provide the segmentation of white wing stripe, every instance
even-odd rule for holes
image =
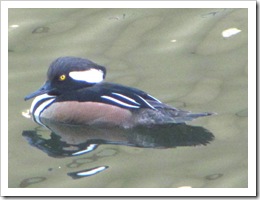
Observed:
[[[149,97],[160,103],[163,103],[161,101],[152,96],[148,94],[147,94]]]
[[[144,99],[140,96],[138,95],[139,98],[144,102],[151,108],[157,110],[155,108]]]
[[[124,95],[117,93],[111,93],[113,94],[123,98],[127,100],[132,102],[137,105],[141,105],[133,99],[130,98]]]
[[[131,108],[138,108],[141,106],[136,106],[125,103],[112,97],[107,96],[104,95],[100,97],[106,99],[107,99],[114,102],[118,104],[122,104],[120,105],[125,106]]]

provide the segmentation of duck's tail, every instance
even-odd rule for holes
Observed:
[[[185,112],[183,113],[178,116],[174,117],[175,124],[176,123],[183,123],[187,121],[191,121],[195,119],[200,117],[204,117],[218,114],[216,113],[211,112],[195,113],[187,112],[185,113]]]
[[[208,112],[205,112],[201,113],[188,113],[187,117],[188,116],[192,118],[204,117],[207,116],[215,115],[218,113]]]

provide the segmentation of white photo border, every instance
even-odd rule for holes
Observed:
[[[254,1],[2,1],[1,4],[1,196],[89,196],[255,196],[256,194],[256,2]],[[35,188],[31,189],[27,188],[8,188],[8,118],[6,117],[8,114],[8,8],[248,8],[248,30],[249,34],[248,39],[248,76],[250,77],[248,80],[248,123],[248,143],[251,145],[248,145],[248,188],[218,188],[214,189],[190,188],[184,188],[180,189],[170,188],[157,189],[139,188],[120,189],[108,188],[87,188],[87,193],[85,188],[55,188]]]

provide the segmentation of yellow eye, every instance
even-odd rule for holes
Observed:
[[[64,81],[66,79],[66,75],[64,74],[60,76],[59,79],[60,81]]]

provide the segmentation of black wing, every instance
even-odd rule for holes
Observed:
[[[167,106],[161,103],[160,101],[148,94],[138,89],[112,83],[103,82],[94,85],[94,86],[85,88],[70,92],[70,94],[62,95],[57,97],[55,101],[76,101],[83,102],[87,101],[98,102],[114,105],[124,108],[132,109],[145,108],[155,109]]]

